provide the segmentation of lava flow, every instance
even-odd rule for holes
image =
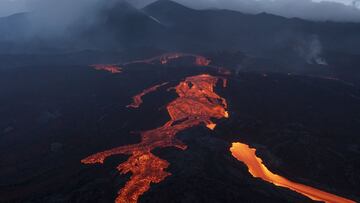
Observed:
[[[121,174],[132,173],[131,178],[119,192],[115,202],[120,203],[135,203],[141,195],[149,189],[151,183],[158,183],[162,181],[171,174],[165,170],[170,164],[165,160],[163,160],[153,154],[152,151],[157,148],[174,147],[184,150],[188,147],[175,137],[177,133],[187,129],[204,123],[210,129],[214,129],[216,125],[210,119],[219,119],[228,117],[226,100],[214,92],[214,88],[218,82],[219,78],[206,74],[196,76],[188,77],[175,88],[178,97],[167,105],[167,110],[171,119],[161,127],[141,133],[141,142],[137,144],[119,147],[92,155],[82,160],[82,163],[89,164],[104,163],[105,159],[111,156],[121,154],[130,155],[129,159],[117,167]]]
[[[194,60],[193,64],[199,66],[208,66],[211,62],[212,61],[203,56],[199,55],[184,53],[166,53],[166,54],[143,60],[137,60],[122,64],[126,66],[127,65],[141,63],[151,64],[155,64],[159,63],[163,65],[167,64],[173,60],[178,59],[184,57],[192,57],[195,59]]]
[[[249,171],[253,177],[261,178],[263,180],[271,183],[277,186],[284,187],[297,192],[312,199],[316,201],[322,201],[328,203],[355,203],[354,201],[332,194],[304,185],[297,183],[291,181],[283,177],[273,173],[264,165],[262,160],[256,156],[256,149],[251,148],[247,145],[240,143],[233,143],[230,150],[235,158],[244,163],[248,167]]]
[[[159,88],[168,84],[168,82],[166,82],[159,85],[156,85],[147,89],[146,89],[142,92],[139,94],[134,96],[133,98],[133,102],[126,107],[130,108],[139,108],[140,106],[143,102],[142,97],[145,96],[145,95],[155,91]]]
[[[103,70],[109,72],[113,74],[121,73],[122,72],[122,68],[121,68],[116,65],[112,65],[98,64],[94,64],[96,65],[92,65],[90,66],[94,67],[95,70]]]

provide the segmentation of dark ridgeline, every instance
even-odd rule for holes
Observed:
[[[58,51],[62,49],[74,50],[73,42],[81,48],[105,49],[116,50],[120,48],[148,46],[152,46],[168,50],[210,51],[217,50],[242,50],[250,53],[266,55],[273,54],[274,50],[283,51],[294,46],[297,41],[305,40],[314,35],[320,40],[324,50],[360,54],[360,25],[356,23],[314,22],[293,18],[286,18],[274,15],[263,13],[255,15],[226,10],[194,10],[168,0],[161,0],[147,6],[140,10],[123,1],[109,7],[105,7],[97,13],[87,14],[98,19],[92,24],[86,27],[79,26],[81,22],[73,22],[78,24],[68,29],[72,34],[67,44],[61,46],[55,43],[52,48]],[[10,52],[8,47],[13,47],[15,51],[20,53],[25,50],[16,49],[16,40],[33,40],[29,34],[31,30],[29,23],[32,13],[22,13],[0,19],[0,38],[2,53]],[[111,41],[109,48],[95,42],[101,42],[110,37]],[[81,43],[85,42],[94,42],[88,47]],[[34,51],[39,49],[34,43]]]
[[[286,72],[337,77],[350,81],[357,84],[360,79],[360,70],[356,64],[360,64],[360,23],[313,22],[294,18],[286,18],[264,13],[255,15],[226,10],[195,10],[167,0],[160,0],[140,10],[123,1],[116,3],[111,6],[104,6],[98,13],[89,14],[94,20],[84,26],[79,20],[65,30],[67,35],[51,36],[32,35],[31,13],[16,14],[5,18],[0,18],[0,58],[2,62],[0,68],[28,65],[49,65],[53,63],[70,65],[108,62],[116,63],[134,58],[143,58],[171,51],[197,53],[225,51],[230,52],[243,52],[248,56],[238,68],[248,70],[263,68],[269,71]]]

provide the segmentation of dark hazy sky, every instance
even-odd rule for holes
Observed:
[[[360,11],[354,0],[328,0],[326,1],[316,0],[238,0],[175,0],[181,3],[198,9],[213,8],[228,9],[237,10],[248,13],[255,13],[264,12],[276,14],[288,17],[297,17],[314,20],[356,21],[360,22]],[[65,13],[71,16],[79,12],[86,12],[87,9],[96,9],[97,2],[102,1],[110,1],[108,0],[0,0],[0,16],[4,16],[19,12],[37,9],[41,10],[43,12],[49,12],[49,15],[55,11],[57,13]],[[139,6],[145,5],[155,0],[127,0]]]

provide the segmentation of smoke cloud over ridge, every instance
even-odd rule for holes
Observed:
[[[157,0],[40,0],[0,0],[0,16],[5,14],[20,12],[28,12],[19,18],[17,16],[13,17],[9,20],[0,18],[0,43],[14,43],[19,45],[13,52],[19,51],[26,52],[27,48],[33,51],[32,47],[41,47],[41,50],[46,50],[47,47],[55,47],[60,49],[79,50],[97,48],[99,44],[106,47],[114,46],[119,47],[120,41],[122,42],[130,36],[123,32],[119,32],[120,29],[127,29],[114,24],[114,21],[118,22],[117,17],[111,21],[112,17],[120,15],[124,10],[117,8],[117,3],[125,1],[132,4],[136,7],[141,8]],[[246,13],[258,13],[265,12],[287,17],[296,17],[313,20],[321,20],[344,21],[360,22],[360,9],[357,8],[357,0],[338,0],[315,2],[311,0],[195,0],[172,0],[182,4],[197,9],[224,9],[237,10]],[[299,47],[306,47],[297,50],[301,56],[310,62],[322,63],[321,58],[321,45],[320,41],[321,37],[312,39],[310,45],[304,45]],[[119,44],[112,43],[119,39]],[[7,53],[9,49],[3,48]],[[307,55],[303,53],[311,53],[313,54]],[[342,3],[334,1],[343,1]],[[132,10],[130,5],[128,9]],[[109,29],[108,25],[113,27]]]
[[[360,12],[359,8],[360,5],[358,0],[274,0],[191,0],[175,0],[175,1],[194,8],[201,9],[227,9],[236,10],[247,13],[258,13],[265,12],[288,17],[297,17],[312,20],[350,21],[360,22]],[[64,22],[74,19],[87,12],[92,12],[103,4],[110,2],[107,0],[64,0],[60,1],[52,0],[0,0],[0,16],[6,16],[17,12],[39,10],[51,16],[56,16],[58,13],[63,18]],[[129,0],[129,2],[139,7],[144,6],[155,1],[156,0]]]
[[[234,0],[199,0],[195,1],[185,0],[178,0],[178,2],[198,8],[218,8],[236,10],[247,13],[259,13],[264,12],[287,17],[296,17],[311,20],[318,20],[322,21],[326,20],[335,21],[360,21],[360,11],[357,6],[356,1],[340,1],[323,1],[301,0],[240,0],[242,1]]]
[[[255,14],[263,12],[269,13],[291,18],[296,17],[310,20],[323,21],[329,20],[332,21],[345,21],[360,22],[360,0],[195,0],[174,0],[177,2],[198,9],[227,9],[240,11],[246,13],[251,13]],[[138,5],[143,6],[156,0],[150,0],[146,1],[142,0],[132,0]]]
[[[11,5],[11,10],[14,11],[18,8],[16,13],[23,12],[27,13],[24,19],[25,21],[18,25],[17,25],[15,20],[10,28],[2,33],[0,35],[3,39],[7,32],[11,33],[5,39],[15,38],[18,40],[17,34],[21,35],[23,38],[36,36],[39,37],[58,37],[65,38],[70,35],[79,30],[83,30],[95,23],[101,20],[100,16],[101,12],[113,6],[112,5],[119,0],[116,0],[60,0],[0,0],[0,6],[1,10],[4,10],[4,5]],[[23,30],[19,30],[18,33],[14,35],[14,29],[18,28],[25,29]]]
[[[33,11],[28,17],[29,22],[32,27],[34,31],[49,32],[52,34],[58,33],[60,35],[64,35],[66,31],[70,31],[71,26],[85,26],[92,23],[96,18],[97,13],[103,5],[99,0],[78,0],[74,1],[70,0],[64,0],[60,1],[56,0],[28,0],[26,6],[29,11]],[[39,32],[34,34],[40,34]]]

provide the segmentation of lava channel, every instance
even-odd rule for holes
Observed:
[[[142,194],[149,190],[151,183],[158,183],[162,181],[171,174],[165,170],[170,164],[165,160],[161,159],[153,154],[152,151],[157,148],[171,147],[175,147],[185,151],[187,146],[175,137],[177,133],[192,127],[204,124],[210,129],[214,129],[216,125],[211,119],[220,119],[228,117],[226,100],[214,92],[214,88],[220,78],[206,74],[185,78],[175,89],[178,97],[167,105],[167,110],[171,119],[162,126],[158,128],[141,133],[141,142],[137,144],[124,146],[119,147],[98,153],[83,159],[81,163],[88,164],[103,164],[106,158],[115,155],[121,154],[130,155],[129,159],[116,168],[122,174],[132,173],[131,179],[119,191],[115,203],[135,203]]]
[[[166,82],[159,85],[156,85],[147,89],[146,89],[142,92],[139,94],[134,96],[133,98],[133,102],[126,107],[128,108],[139,108],[143,102],[142,97],[145,96],[145,95],[155,91],[159,88],[164,86],[168,84],[168,82]]]
[[[294,191],[308,197],[313,200],[318,201],[322,201],[328,203],[354,203],[356,202],[351,200],[329,193],[325,192],[315,188],[297,183],[291,181],[283,177],[273,173],[264,165],[262,159],[256,156],[256,149],[250,148],[248,145],[236,142],[232,144],[231,151],[233,156],[238,160],[242,162],[247,166],[249,171],[253,177],[260,178],[265,181],[273,184],[277,186],[284,187]]]
[[[122,72],[122,68],[118,67],[117,65],[113,65],[99,64],[94,64],[96,65],[91,65],[91,67],[92,67],[96,70],[101,70],[109,72],[113,74],[117,74]]]

